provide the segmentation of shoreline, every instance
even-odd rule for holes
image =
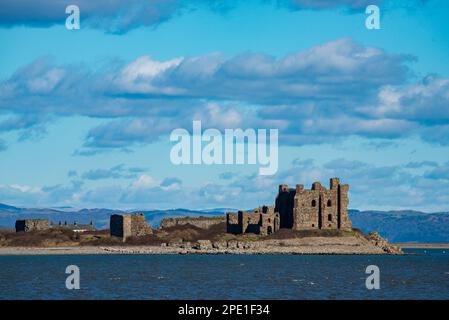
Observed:
[[[449,243],[392,243],[395,245],[401,248],[402,249],[449,249]]]
[[[346,248],[330,248],[330,249],[307,247],[288,248],[252,249],[199,249],[172,247],[148,246],[74,246],[72,247],[0,247],[0,256],[31,256],[54,255],[179,255],[184,255],[188,254],[199,255],[287,255],[396,255],[369,248],[359,248],[362,249],[352,252]],[[404,244],[400,243],[396,243],[396,245],[402,249],[449,249],[449,243],[430,244],[426,243],[410,243]]]
[[[127,246],[125,247],[0,247],[0,256],[40,256],[63,255],[396,255],[374,250],[364,250],[355,252],[351,252],[346,250],[338,250],[333,251],[327,250],[313,250],[310,248],[302,248],[299,250],[284,249],[274,250],[262,250],[246,249],[242,250],[234,249],[219,250],[215,249],[195,249],[167,248],[155,246]]]
[[[312,255],[386,255],[390,254],[397,255],[404,254],[399,250],[392,249],[392,246],[387,246],[383,243],[371,242],[365,239],[361,239],[356,237],[329,238],[321,237],[313,237],[300,239],[267,240],[255,242],[241,242],[233,241],[218,243],[214,243],[204,240],[195,245],[179,244],[166,245],[162,246],[152,245],[126,245],[110,246],[106,245],[92,246],[59,246],[37,247],[0,247],[0,256],[25,255],[81,255],[120,254],[124,255],[131,254],[155,255],[166,254],[179,254],[183,255],[188,254],[213,254],[254,255],[273,254]]]

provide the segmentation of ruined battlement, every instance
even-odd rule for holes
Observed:
[[[240,210],[237,214],[233,213],[226,213],[227,231],[228,233],[239,234],[250,233],[254,233],[264,235],[268,235],[277,231],[278,231],[280,225],[279,214],[274,211],[274,207],[264,206],[257,208],[250,212]]]
[[[330,178],[329,190],[318,182],[313,183],[311,189],[307,190],[302,187],[297,187],[293,200],[291,211],[285,211],[281,214],[291,216],[291,227],[295,230],[324,229],[334,229],[351,230],[352,226],[348,216],[348,196],[349,186],[346,184],[341,184],[338,178]]]

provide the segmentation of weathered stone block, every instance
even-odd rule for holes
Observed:
[[[16,232],[22,232],[20,231],[26,232],[33,231],[46,230],[50,228],[50,221],[47,219],[25,219],[21,220],[16,220],[15,226]]]
[[[165,218],[161,220],[160,227],[162,229],[181,225],[185,225],[189,224],[197,227],[203,229],[208,229],[212,226],[226,221],[224,216],[219,216],[217,217],[191,217],[169,218]]]
[[[111,236],[121,237],[125,242],[127,238],[132,237],[137,237],[152,234],[152,230],[151,226],[147,223],[143,214],[126,214],[120,215],[114,214],[116,215],[111,215],[110,222],[110,232]]]

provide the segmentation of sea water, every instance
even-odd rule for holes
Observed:
[[[418,250],[404,250],[411,255],[399,256],[366,255],[362,256],[320,255],[67,255],[45,256],[0,256],[0,299],[449,299],[449,250],[438,250],[434,249]],[[377,265],[380,270],[380,290],[367,290],[365,283],[368,276],[365,272],[368,265]],[[65,282],[68,275],[64,272],[69,265],[78,266],[80,271],[80,290],[67,290]]]

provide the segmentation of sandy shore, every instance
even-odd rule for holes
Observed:
[[[87,255],[110,254],[305,254],[328,255],[348,255],[387,254],[383,248],[363,239],[356,237],[308,237],[310,238],[275,240],[268,240],[250,243],[236,243],[234,247],[225,246],[211,247],[155,246],[110,246],[86,247],[82,246],[70,247],[0,247],[0,255]]]
[[[449,249],[449,243],[394,243],[401,248],[408,249]]]

